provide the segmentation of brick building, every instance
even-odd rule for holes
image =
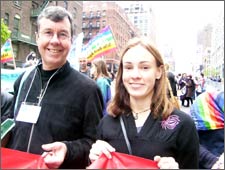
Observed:
[[[36,21],[37,17],[42,10],[47,6],[52,6],[52,5],[65,7],[67,9],[72,13],[74,24],[74,31],[75,35],[79,34],[82,30],[81,25],[82,27],[82,17],[83,1],[54,1],[42,0],[20,1],[13,0],[11,1],[1,1],[1,17],[2,17],[12,33],[11,32],[11,37],[14,53],[14,55],[17,67],[22,67],[23,63],[25,63],[26,57],[32,50],[39,56],[35,38],[36,26]],[[12,67],[14,64],[6,63],[9,64],[2,67]]]
[[[84,34],[84,39],[83,43],[86,44],[91,39],[99,33],[105,26],[110,25],[112,31],[116,42],[117,47],[117,51],[111,52],[105,55],[104,58],[110,71],[115,70],[118,65],[119,58],[121,50],[123,49],[129,39],[139,33],[138,32],[138,31],[129,20],[123,9],[114,2],[89,1],[84,1],[83,4],[83,15],[82,30]]]

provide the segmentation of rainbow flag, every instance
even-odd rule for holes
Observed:
[[[224,91],[222,92],[205,92],[199,95],[196,99],[192,105],[190,109],[190,113],[195,122],[195,123],[197,130],[212,130],[224,128]]]
[[[110,26],[107,26],[102,30],[92,39],[85,45],[83,47],[82,52],[83,56],[87,57],[88,61],[91,61],[95,59],[96,58],[103,56],[108,53],[112,51],[116,50],[116,43],[113,37],[112,30],[111,32]]]
[[[5,43],[1,48],[1,63],[6,63],[4,62],[12,61],[13,59],[13,47],[12,49],[11,39],[8,39]]]

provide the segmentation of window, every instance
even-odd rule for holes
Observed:
[[[20,18],[21,18],[17,13],[14,18],[14,21],[13,30],[17,32],[19,31],[20,22]]]
[[[84,21],[82,24],[82,28],[85,28],[86,27],[86,23]]]
[[[102,26],[105,27],[106,25],[106,21],[104,19],[102,22]]]
[[[92,32],[89,32],[88,37],[91,38],[92,36]]]
[[[15,0],[13,1],[14,5],[15,5],[20,7],[22,3],[21,1],[17,1]]]
[[[101,12],[99,11],[97,11],[97,16],[100,17],[101,16]]]
[[[94,17],[93,16],[93,11],[90,11],[90,18]]]
[[[9,14],[7,13],[5,13],[4,22],[8,27],[9,25]]]
[[[90,22],[89,23],[89,27],[92,27],[92,24],[94,23]]]
[[[103,10],[102,15],[102,16],[106,16],[106,10]]]
[[[136,12],[138,9],[139,11],[139,7],[135,7]]]
[[[96,21],[96,26],[99,27],[100,27],[100,21]]]
[[[82,17],[83,19],[86,18],[86,14],[87,13],[83,12]]]

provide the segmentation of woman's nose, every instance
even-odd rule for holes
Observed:
[[[137,78],[141,77],[141,73],[139,69],[138,68],[134,68],[131,72],[130,75],[131,73],[131,77],[136,78]]]

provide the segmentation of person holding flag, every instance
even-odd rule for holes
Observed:
[[[190,116],[180,110],[176,109],[167,94],[167,88],[165,67],[163,59],[159,52],[151,43],[147,37],[135,37],[129,41],[126,47],[122,53],[116,79],[115,91],[115,95],[109,103],[107,108],[108,114],[101,119],[98,127],[97,140],[92,146],[89,157],[92,162],[98,159],[101,154],[105,154],[107,158],[111,159],[114,151],[141,157],[155,161],[160,169],[198,169],[199,145],[198,136],[194,122]]]

